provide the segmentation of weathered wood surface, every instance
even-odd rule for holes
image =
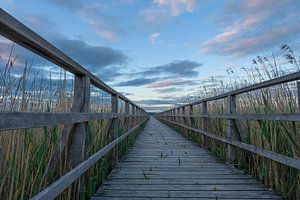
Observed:
[[[282,199],[275,192],[267,188],[249,176],[234,168],[223,163],[208,151],[187,140],[178,133],[155,119],[151,118],[143,131],[136,140],[135,144],[129,153],[123,158],[112,172],[93,198],[94,200],[107,199],[165,199],[169,198],[176,199]]]

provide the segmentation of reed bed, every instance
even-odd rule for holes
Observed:
[[[243,142],[257,146],[278,153],[295,158],[300,159],[300,122],[294,122],[271,121],[261,120],[238,120],[239,127],[235,127],[235,133],[240,136]],[[213,84],[209,87],[203,86],[202,90],[198,92],[196,99],[200,99],[204,97],[212,96],[259,82],[282,76],[291,72],[299,71],[300,59],[288,45],[283,45],[281,49],[283,53],[285,64],[280,64],[278,57],[277,60],[273,54],[271,61],[266,57],[258,57],[253,60],[253,68],[243,69],[247,76],[243,77],[238,76],[232,69],[226,70],[230,80],[226,85],[223,80],[219,81],[213,78],[212,79]],[[237,167],[245,171],[255,177],[261,182],[275,190],[286,198],[291,200],[300,199],[300,174],[299,170],[291,168],[243,150],[238,150]],[[296,81],[242,94],[237,96],[237,114],[264,114],[287,113],[299,113],[299,106],[297,100],[298,96],[297,91],[297,82]],[[223,119],[208,119],[208,131],[225,137],[227,129],[227,120]],[[220,142],[211,139],[207,139],[206,147],[222,159],[226,160],[226,145]],[[215,114],[225,114],[227,111],[227,104],[226,99],[219,100],[208,102],[208,113],[212,115]],[[201,136],[181,128],[175,127],[197,143],[201,144]],[[194,128],[202,128],[202,123],[200,118],[196,118],[194,122]],[[193,107],[195,115],[199,115],[202,112],[200,104]],[[171,119],[191,126],[190,120],[186,121],[179,117]],[[190,113],[187,109],[186,113]]]

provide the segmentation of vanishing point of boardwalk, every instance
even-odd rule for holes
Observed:
[[[107,199],[165,199],[169,198],[178,199],[282,199],[275,192],[259,183],[251,177],[232,167],[223,163],[211,153],[186,139],[177,132],[152,117],[148,122],[145,128],[138,137],[133,147],[130,151],[119,163],[93,198],[94,200]]]

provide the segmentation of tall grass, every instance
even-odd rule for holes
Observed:
[[[64,125],[59,126],[45,127],[29,129],[24,129],[0,132],[0,199],[6,199],[10,200],[21,199],[29,199],[47,186],[70,170],[70,164],[67,157],[62,157],[60,163],[59,170],[53,174],[49,167],[51,158],[61,136]],[[0,111],[48,112],[66,112],[70,111],[73,101],[73,80],[74,76],[63,70],[55,68],[54,71],[47,70],[42,66],[36,66],[34,60],[27,62],[23,65],[16,63],[18,61],[12,46],[9,56],[5,59],[0,57]],[[108,174],[110,170],[110,156],[106,156],[91,168],[81,177],[80,188],[79,194],[80,199],[88,199],[92,196]],[[90,156],[108,144],[112,139],[109,132],[110,128],[110,120],[95,120],[88,123],[86,142],[86,148],[87,156]],[[104,92],[92,86],[91,89],[90,108],[90,112],[110,112],[111,108],[110,101],[110,96]],[[135,120],[124,118],[119,120],[119,133],[120,135],[130,128],[141,122],[141,119]],[[119,150],[120,157],[127,150],[138,131],[121,144]],[[70,199],[72,194],[72,187],[68,187],[57,199]],[[124,106],[120,105],[119,113],[124,111]]]
[[[294,122],[270,121],[262,120],[238,120],[235,129],[235,133],[240,136],[243,142],[257,146],[278,153],[299,159],[300,157],[300,122]],[[259,82],[282,76],[291,72],[299,71],[300,60],[288,45],[283,45],[282,48],[285,64],[280,64],[279,60],[283,60],[272,55],[271,59],[259,56],[253,60],[253,68],[242,68],[247,76],[240,76],[230,68],[227,71],[230,81],[226,83],[213,78],[209,87],[203,86],[202,90],[197,92],[199,100],[205,96],[213,96]],[[238,150],[238,160],[237,167],[244,170],[255,177],[264,184],[274,189],[288,199],[294,200],[300,198],[300,174],[299,170],[291,168],[243,150]],[[242,114],[249,114],[253,113],[260,114],[291,113],[299,113],[299,106],[297,100],[297,92],[296,81],[242,94],[237,96],[237,113]],[[226,137],[227,121],[223,119],[209,119],[208,124],[208,131]],[[227,104],[226,99],[219,100],[208,102],[208,113],[212,115],[215,114],[224,114],[227,110]],[[210,138],[205,146],[221,158],[225,160],[226,153],[226,145],[211,139]],[[181,131],[195,141],[201,144],[201,137],[182,129]],[[195,115],[198,115],[202,112],[200,104],[193,107]],[[194,127],[200,128],[203,126],[199,118],[195,120]],[[191,124],[188,120],[186,123]],[[187,114],[190,111],[186,110]],[[180,119],[181,123],[184,121]]]

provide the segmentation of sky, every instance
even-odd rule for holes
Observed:
[[[252,64],[252,59],[259,55],[267,56],[280,54],[280,45],[287,44],[297,51],[300,46],[299,36],[300,32],[300,0],[229,0],[225,1],[217,0],[121,0],[0,0],[0,7],[60,49],[112,87],[145,108],[148,111],[159,111],[181,102],[183,98],[196,93],[204,84],[208,84],[214,79],[228,81],[228,69],[240,70]],[[7,40],[0,38],[0,51],[4,51]]]

